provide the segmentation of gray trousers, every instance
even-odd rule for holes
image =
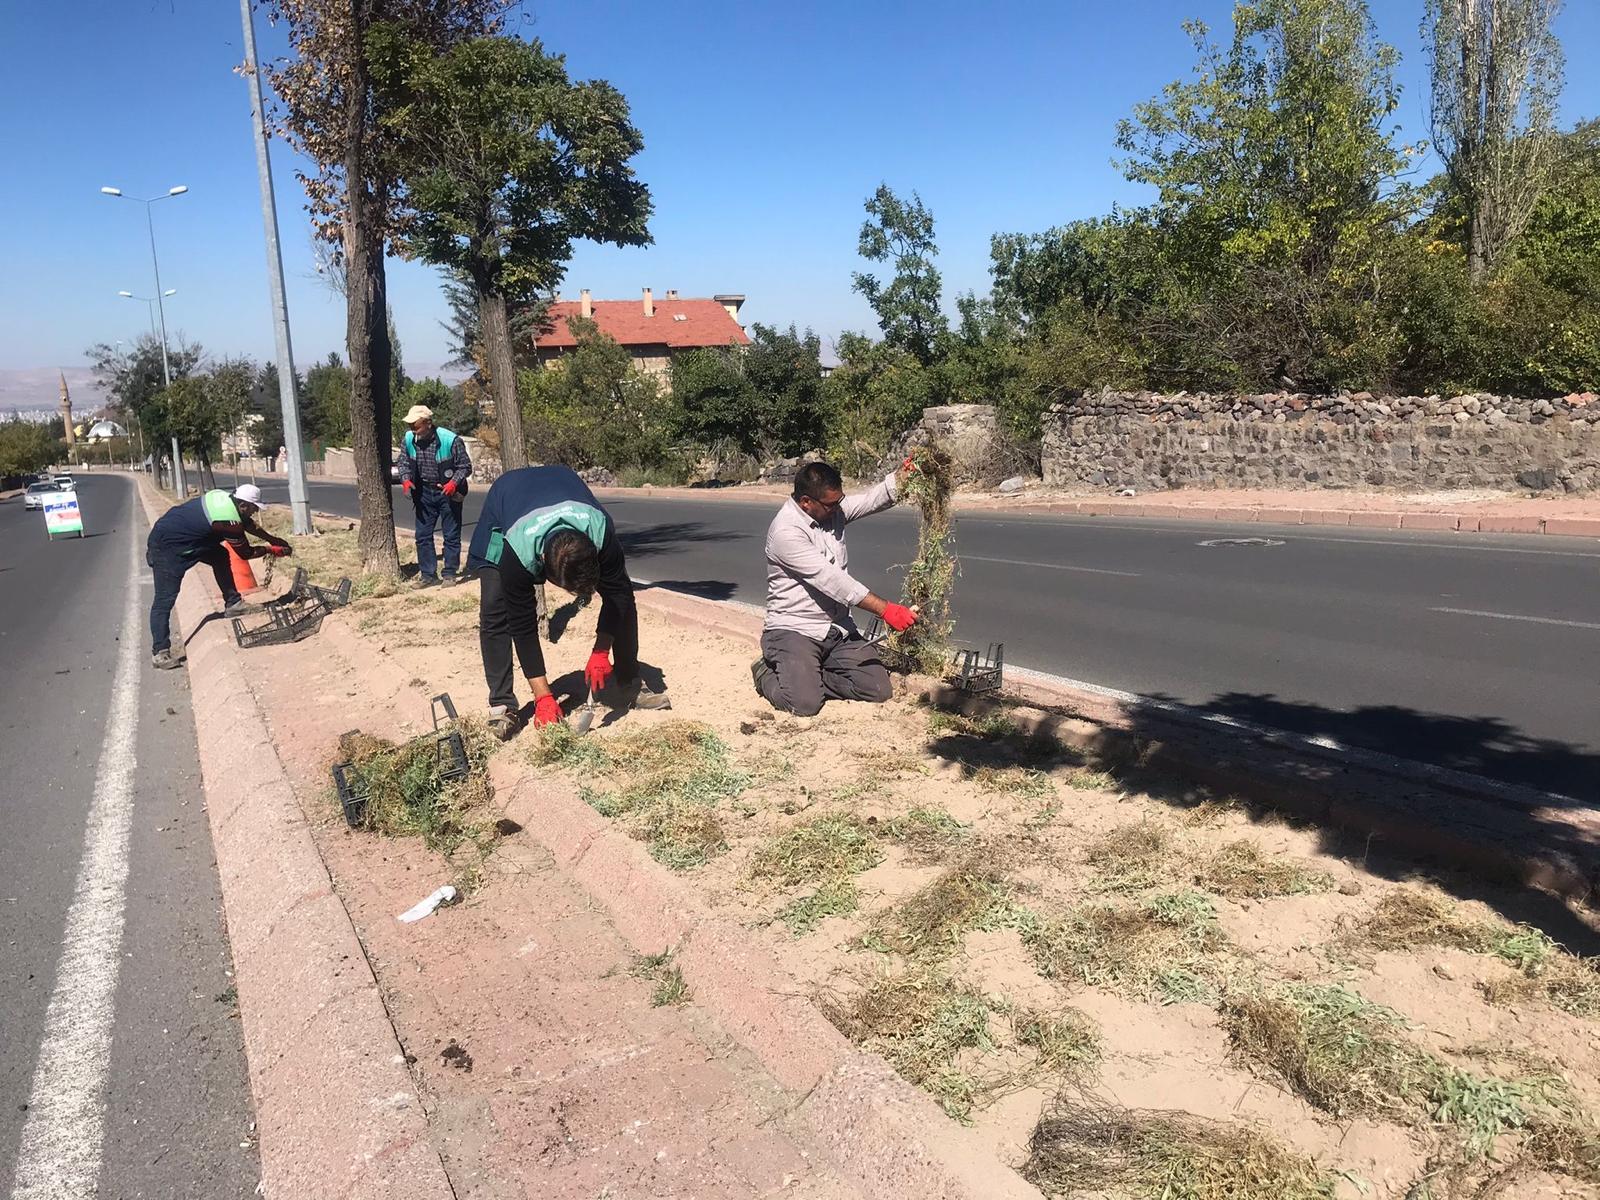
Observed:
[[[790,630],[765,630],[761,640],[761,653],[769,669],[760,682],[760,692],[776,709],[810,717],[818,712],[827,698],[883,703],[891,697],[892,689],[888,671],[878,658],[876,647],[857,636],[847,639],[836,629],[831,629],[826,639],[819,641]]]

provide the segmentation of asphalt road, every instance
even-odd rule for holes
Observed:
[[[25,511],[20,497],[0,504],[0,889],[0,1194],[29,1198],[242,1197],[253,1196],[260,1174],[240,1029],[232,998],[229,955],[203,798],[185,671],[155,672],[149,665],[149,576],[143,565],[144,520],[126,477],[79,475],[87,538],[48,542],[41,513]]]
[[[1592,800],[1600,800],[1600,540],[1448,535],[1134,519],[964,514],[958,520],[958,635],[973,643],[1004,642],[1007,662],[1113,688],[1182,701],[1208,711]],[[647,497],[605,501],[622,530],[634,576],[695,594],[759,604],[764,600],[763,536],[775,502]],[[850,527],[852,570],[869,586],[897,595],[894,566],[914,554],[915,515],[898,508]],[[311,489],[315,508],[355,515],[354,486],[316,482]],[[1271,546],[1204,546],[1203,542],[1234,537],[1271,539]],[[469,523],[482,506],[481,489],[466,504]],[[268,484],[267,498],[286,500],[286,487]]]

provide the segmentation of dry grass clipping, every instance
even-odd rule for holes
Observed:
[[[1600,1016],[1600,971],[1593,960],[1571,954],[1539,930],[1527,925],[1510,926],[1471,918],[1450,902],[1413,888],[1399,888],[1381,898],[1367,917],[1351,929],[1344,940],[1375,950],[1403,950],[1425,945],[1443,946],[1500,958],[1520,972],[1517,976],[1485,985],[1483,990],[1491,1003],[1508,1004],[1532,998],[1542,999],[1571,1014],[1582,1017]]]
[[[671,720],[608,737],[592,734],[581,737],[561,723],[544,728],[531,743],[529,754],[534,763],[582,770],[586,780],[601,778],[610,787],[602,788],[586,781],[579,796],[604,816],[624,820],[631,835],[646,842],[653,857],[674,871],[697,867],[728,848],[717,805],[738,796],[748,784],[749,776],[733,767],[726,744],[707,726],[691,721]]]
[[[970,835],[970,827],[958,821],[942,808],[930,808],[917,807],[900,817],[893,818],[884,825],[884,832],[889,838],[905,848],[912,861],[922,863],[942,860],[948,851],[962,843]]]
[[[927,1090],[937,1098],[949,1115],[964,1120],[971,1111],[981,1087],[973,1074],[957,1067],[957,1058],[964,1051],[993,1051],[994,1045],[989,1029],[990,1004],[981,994],[940,974],[918,971],[880,978],[845,1003],[830,997],[821,998],[819,1004],[832,1023],[853,1041],[879,1053],[908,1081]]]
[[[901,499],[917,505],[920,515],[917,556],[907,568],[904,589],[905,605],[919,609],[918,620],[909,630],[889,636],[887,648],[926,674],[943,675],[949,663],[951,630],[950,597],[957,570],[951,529],[950,502],[954,484],[953,462],[948,452],[934,442],[911,451],[913,467],[901,489]]]
[[[934,880],[876,919],[861,941],[866,948],[930,960],[942,959],[958,950],[966,932],[982,924],[998,905],[1006,904],[1005,882],[1002,863],[992,851],[980,848],[937,876]]]
[[[288,506],[277,505],[262,509],[257,522],[270,533],[292,540],[294,555],[278,565],[278,569],[305,567],[311,582],[329,588],[335,587],[342,578],[352,579],[352,599],[387,597],[400,593],[399,581],[363,574],[358,523],[352,520],[318,519],[312,521],[318,536],[294,536],[292,513]],[[415,562],[415,545],[410,539],[400,539],[399,557],[402,567]]]
[[[1313,870],[1292,859],[1268,857],[1255,841],[1240,839],[1225,844],[1216,851],[1197,853],[1191,865],[1195,884],[1204,890],[1224,897],[1261,899],[1326,891],[1332,886],[1332,879],[1327,874]]]
[[[1131,1110],[1058,1101],[1053,1111],[1040,1120],[1029,1142],[1030,1155],[1022,1170],[1023,1177],[1050,1196],[1070,1196],[1086,1193],[1113,1194],[1152,1200],[1325,1200],[1333,1195],[1333,1180],[1317,1169],[1314,1163],[1248,1126],[1222,1124],[1177,1111]]]
[[[1042,976],[1105,987],[1135,998],[1154,998],[1167,1003],[1208,1002],[1214,1000],[1225,965],[1226,944],[1210,901],[1200,893],[1189,891],[1159,895],[1138,906],[1090,905],[1071,911],[1064,918],[1022,926],[1022,935]]]
[[[1144,820],[1132,825],[1121,827],[1097,838],[1085,848],[1085,862],[1097,872],[1099,885],[1106,891],[1121,892],[1142,891],[1174,877],[1173,838],[1167,827],[1155,820]]]
[[[847,915],[857,910],[860,898],[852,878],[882,860],[882,851],[868,824],[854,814],[832,811],[809,818],[760,847],[751,860],[750,878],[792,887],[807,883],[817,883],[814,890],[791,901],[775,915],[797,936],[811,932],[826,917]]]

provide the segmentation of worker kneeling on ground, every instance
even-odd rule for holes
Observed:
[[[217,488],[171,508],[153,524],[147,543],[147,562],[154,572],[154,598],[150,613],[154,667],[167,669],[181,665],[184,656],[171,654],[170,617],[186,572],[198,562],[210,566],[225,604],[224,615],[234,616],[250,610],[234,584],[231,565],[225,544],[230,544],[242,558],[292,554],[290,543],[261,529],[253,519],[263,504],[258,486],[243,483],[231,493]],[[253,535],[269,543],[264,546],[253,546],[246,535]]]
[[[562,710],[549,685],[539,640],[536,589],[548,580],[585,602],[597,591],[601,599],[596,638],[584,673],[587,686],[596,692],[606,687],[614,673],[622,704],[650,709],[671,707],[666,695],[650,690],[639,677],[639,637],[637,608],[621,545],[610,517],[576,473],[563,465],[515,469],[500,476],[489,489],[470,544],[467,567],[481,578],[480,643],[491,708],[490,727],[503,741],[522,725],[511,673],[513,646],[535,697],[535,725],[551,724],[562,719]]]
[[[443,521],[443,582],[447,587],[461,581],[458,575],[463,507],[472,465],[462,438],[451,430],[434,425],[432,410],[424,405],[413,405],[402,420],[410,427],[403,437],[401,460],[402,490],[412,500],[415,513],[415,536],[419,570],[416,587],[428,587],[440,582],[434,539],[434,528]]]
[[[894,505],[901,480],[911,468],[909,458],[899,471],[865,492],[845,496],[839,471],[823,462],[805,464],[796,474],[792,495],[769,526],[766,542],[768,589],[760,658],[751,666],[756,688],[775,708],[807,717],[818,712],[827,698],[884,702],[891,696],[890,678],[873,645],[863,639],[851,616],[852,605],[880,617],[893,631],[902,631],[914,624],[917,614],[903,605],[882,599],[849,575],[845,525]]]

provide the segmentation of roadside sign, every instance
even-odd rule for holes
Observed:
[[[83,528],[81,514],[75,490],[65,490],[46,494],[44,498],[44,508],[47,536],[51,538],[73,534],[83,538]]]

